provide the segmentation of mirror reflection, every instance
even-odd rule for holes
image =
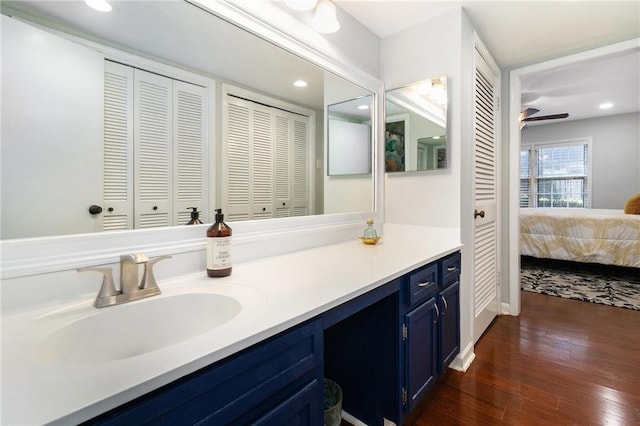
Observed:
[[[385,172],[423,171],[443,169],[447,167],[447,80],[445,75],[386,92],[385,157]]]
[[[365,174],[371,173],[372,162],[371,151],[372,130],[371,119],[372,95],[329,105],[328,110],[328,175],[342,175]]]
[[[2,1],[2,181],[1,196],[2,239],[70,234],[188,224],[195,207],[204,223],[212,222],[213,209],[223,207],[230,221],[351,212],[368,212],[373,210],[373,179],[370,171],[361,178],[367,182],[362,200],[343,202],[351,189],[350,182],[328,181],[325,113],[331,104],[362,97],[373,99],[372,93],[184,1],[116,2],[112,13],[104,14],[89,9],[83,1]]]

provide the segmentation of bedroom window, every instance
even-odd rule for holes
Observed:
[[[520,161],[520,207],[588,208],[590,201],[590,167],[589,163],[590,141],[584,140],[555,143],[545,143],[523,146],[521,150]]]

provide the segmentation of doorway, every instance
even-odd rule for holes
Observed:
[[[509,125],[508,174],[508,192],[507,196],[509,240],[508,245],[512,248],[508,252],[508,288],[509,296],[507,313],[511,315],[520,315],[520,263],[519,224],[520,158],[521,135],[519,119],[521,108],[521,82],[523,78],[542,72],[546,72],[568,66],[592,61],[606,57],[639,50],[639,38],[623,42],[603,47],[512,70],[510,74],[510,103],[508,119]]]

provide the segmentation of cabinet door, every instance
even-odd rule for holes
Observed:
[[[321,426],[323,423],[323,418],[319,415],[323,410],[323,388],[318,380],[314,380],[294,395],[283,402],[253,424],[259,426],[275,425],[280,426],[288,425],[293,426]]]
[[[459,281],[452,284],[440,292],[438,296],[438,300],[440,315],[439,343],[440,351],[438,371],[440,372],[444,371],[459,352],[460,348],[460,341],[459,332],[460,328],[459,299]]]
[[[432,298],[405,315],[406,335],[405,358],[405,390],[407,394],[405,410],[410,412],[436,379],[436,351],[437,325],[438,317],[436,299]]]

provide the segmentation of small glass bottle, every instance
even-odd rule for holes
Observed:
[[[377,237],[377,233],[373,225],[374,222],[372,218],[370,218],[366,220],[367,226],[365,230],[364,231],[363,238],[370,239],[368,238],[374,239]]]
[[[207,233],[207,275],[210,277],[222,277],[229,276],[232,270],[231,261],[231,243],[232,229],[224,223],[224,216],[221,209],[216,209],[215,223],[208,228]]]

